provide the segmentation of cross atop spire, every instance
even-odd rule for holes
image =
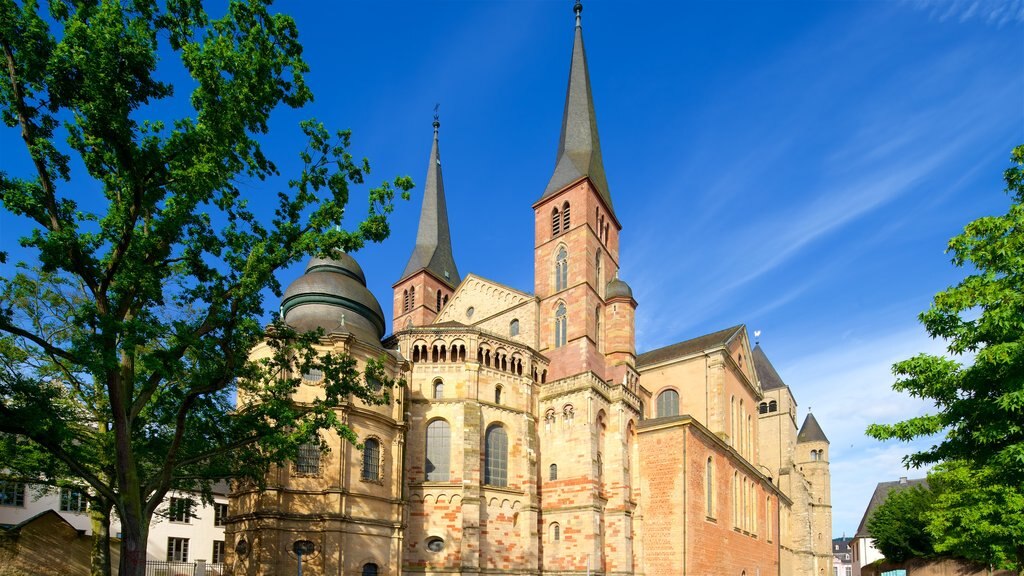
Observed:
[[[461,280],[453,257],[440,159],[438,134],[440,125],[437,105],[434,110],[433,130],[434,134],[425,182],[423,200],[415,247],[413,252],[402,276],[402,280],[422,270],[426,270],[439,280],[452,287],[456,287]]]
[[[576,24],[564,113],[555,169],[542,197],[547,198],[583,177],[588,177],[610,211],[614,214],[601,154],[598,132],[580,21],[582,6],[580,1],[576,0],[573,8],[576,18]]]

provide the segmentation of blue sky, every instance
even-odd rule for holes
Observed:
[[[1011,147],[1024,142],[1024,7],[1021,2],[618,2],[586,0],[583,23],[604,159],[615,209],[622,223],[621,276],[632,285],[638,303],[638,349],[645,351],[739,323],[762,332],[760,342],[800,404],[800,420],[811,407],[831,441],[835,537],[854,532],[875,483],[908,474],[899,463],[906,446],[877,443],[862,436],[866,424],[918,414],[928,407],[891,392],[890,364],[921,351],[940,352],[915,321],[934,294],[962,277],[944,253],[946,242],[974,217],[1003,212],[1008,204],[1001,178]],[[573,27],[571,1],[467,1],[289,3],[278,6],[295,15],[312,70],[308,78],[318,99],[302,111],[283,110],[274,117],[267,149],[288,177],[300,144],[297,121],[314,115],[333,128],[351,128],[355,154],[371,158],[374,181],[405,173],[421,184],[426,171],[434,103],[441,103],[441,151],[456,260],[463,275],[471,272],[526,291],[532,291],[532,210],[552,172],[562,112]],[[392,239],[356,254],[388,316],[391,289],[413,249],[420,189],[394,212]],[[0,131],[0,156],[5,171],[25,175],[24,154],[13,130]],[[22,226],[0,213],[3,248],[10,250]],[[244,184],[253,197],[270,199],[280,181]],[[285,285],[302,270],[281,277]]]

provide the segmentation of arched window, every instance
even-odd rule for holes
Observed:
[[[554,541],[560,541],[560,525],[557,523],[553,523],[551,526],[551,539]]]
[[[433,381],[432,391],[432,395],[433,399],[443,399],[444,385],[442,379],[437,379]]]
[[[679,396],[677,391],[671,389],[667,389],[660,393],[657,400],[657,417],[677,416],[679,413]]]
[[[448,481],[450,472],[449,458],[450,454],[450,426],[446,421],[438,419],[429,423],[426,430],[426,451],[425,472],[427,481]]]
[[[440,311],[442,307],[442,294],[441,289],[437,291],[436,305],[437,311]]]
[[[602,274],[601,276],[602,259],[602,255],[599,250],[595,255],[595,287],[599,292],[603,292],[603,283],[601,282]]]
[[[741,501],[740,486],[738,472],[735,472],[732,480],[732,503],[734,527],[741,527],[741,518],[740,505]]]
[[[569,230],[570,226],[570,206],[568,202],[563,205],[562,214],[562,231],[565,232]]]
[[[758,406],[758,411],[761,415],[768,412],[768,404],[765,402],[761,402]]]
[[[378,564],[372,563],[368,563],[363,565],[362,570],[361,576],[378,576],[379,572]]]
[[[500,385],[495,387],[495,403],[497,404],[501,404],[502,396],[502,388]]]
[[[555,277],[555,288],[557,292],[567,288],[567,282],[568,264],[567,251],[565,246],[560,246],[556,254]]]
[[[771,498],[769,495],[766,499],[765,513],[766,523],[766,539],[771,542],[773,535],[773,529],[772,504]]]
[[[816,450],[812,450],[810,454],[811,455],[811,459],[812,461],[816,461],[820,460],[820,452]]]
[[[553,481],[557,480],[558,476],[558,469],[557,464],[552,463],[549,467],[549,481]]]
[[[403,291],[403,312],[408,312],[410,308],[409,301],[409,293],[408,289]]]
[[[713,459],[709,457],[706,463],[706,515],[712,518],[715,516],[714,509],[714,474]]]
[[[778,410],[778,405],[776,401],[775,400],[771,400],[768,405],[768,412],[774,412]]]
[[[443,305],[446,305],[448,301],[449,297],[448,295],[444,295],[443,300]]]
[[[518,336],[520,330],[519,321],[518,319],[514,319],[510,322],[509,331],[510,336]]]
[[[555,236],[559,234],[561,230],[561,215],[557,208],[554,208],[552,212],[552,236]]]
[[[374,438],[369,438],[364,443],[363,449],[362,478],[364,480],[376,481],[380,479],[381,448],[380,441]]]
[[[600,306],[595,308],[594,316],[595,320],[595,337],[597,348],[599,352],[603,351],[602,341],[603,341],[602,335],[601,316],[601,310]]]
[[[555,316],[555,347],[560,347],[566,344],[567,340],[567,312],[564,303],[559,303]]]
[[[508,445],[507,434],[501,425],[495,423],[487,429],[485,437],[485,467],[484,484],[501,487],[507,486],[507,453]]]
[[[410,310],[415,307],[415,288],[414,286],[409,288],[409,298]]]

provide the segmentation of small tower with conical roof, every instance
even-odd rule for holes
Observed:
[[[433,124],[433,139],[425,182],[421,212],[415,247],[400,280],[394,285],[393,328],[396,332],[408,327],[425,325],[433,322],[441,308],[445,305],[461,280],[453,256],[442,174],[438,135],[440,123],[435,113]]]
[[[808,511],[811,531],[808,535],[813,556],[812,563],[812,574],[832,574],[831,528],[832,516],[830,491],[829,442],[821,427],[812,413],[809,410],[797,436],[795,460],[808,484],[811,499]]]

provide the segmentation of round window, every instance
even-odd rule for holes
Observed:
[[[426,548],[432,552],[441,552],[444,548],[444,540],[438,537],[430,537],[426,542]]]
[[[244,539],[240,539],[235,548],[235,552],[240,556],[244,556],[248,553],[249,549],[249,543]]]
[[[473,315],[475,311],[474,307],[470,306],[466,311],[466,314],[467,318],[471,318]]]

